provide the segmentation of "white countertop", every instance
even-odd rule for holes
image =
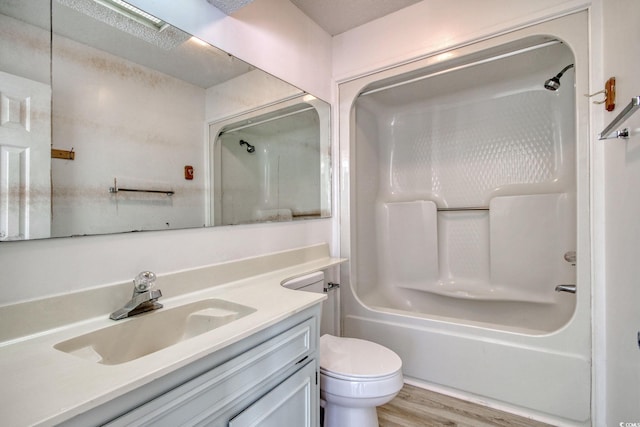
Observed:
[[[165,309],[209,298],[218,298],[255,308],[255,312],[226,325],[129,362],[116,365],[102,365],[55,349],[54,344],[116,323],[106,313],[71,324],[43,330],[26,336],[0,343],[0,376],[2,383],[0,390],[0,417],[3,426],[54,425],[98,406],[268,327],[323,300],[325,295],[286,289],[280,284],[287,279],[323,269],[340,263],[345,260],[325,256],[315,248],[313,254],[302,262],[294,256],[287,267],[286,255],[278,264],[278,269],[253,275],[247,270],[244,277],[228,283],[207,287],[205,282],[200,290],[160,299]],[[255,259],[232,263],[239,271],[255,265]],[[202,277],[215,276],[216,266],[211,266],[201,273]],[[172,275],[166,282],[186,276],[184,272]],[[158,288],[162,290],[162,280],[159,276]],[[12,311],[13,321],[20,321]],[[73,307],[61,307],[62,311]],[[126,322],[132,319],[117,321]]]

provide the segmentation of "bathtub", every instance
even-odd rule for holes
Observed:
[[[339,84],[340,148],[342,163],[341,253],[351,261],[342,271],[343,335],[368,339],[386,345],[402,356],[404,374],[413,383],[559,425],[590,425],[590,277],[588,104],[581,94],[588,92],[587,24],[586,11],[547,22]],[[542,84],[569,64],[576,64],[561,77],[561,88],[551,93]],[[557,284],[576,285],[577,293],[556,292]]]

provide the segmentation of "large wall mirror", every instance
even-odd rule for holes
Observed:
[[[174,27],[116,0],[0,0],[0,241],[144,231],[330,217],[330,114],[328,104]]]

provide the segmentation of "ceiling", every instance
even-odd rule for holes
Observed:
[[[404,8],[422,0],[289,0],[298,8],[332,36],[336,35]],[[225,13],[229,15],[252,2],[254,0],[206,0]]]
[[[404,8],[410,5],[420,2],[422,0],[289,0],[296,6],[332,36],[336,35]]]

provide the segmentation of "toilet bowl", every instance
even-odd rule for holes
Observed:
[[[320,396],[324,406],[324,420],[323,427],[378,427],[378,421],[376,407],[385,404],[394,398],[403,387],[402,361],[396,353],[381,345],[361,339],[340,337],[325,333],[321,330],[319,351],[320,379]],[[323,273],[319,272],[291,280],[283,284],[287,288],[316,292],[326,292]],[[335,307],[340,305],[324,303],[322,315],[327,315],[324,308],[328,306]],[[328,294],[329,300],[337,296]]]
[[[345,427],[349,426],[370,427],[378,427],[378,422],[376,407],[387,403],[395,397],[403,386],[402,363],[398,355],[392,351],[378,344],[360,339],[323,335],[320,339],[320,394],[325,403],[324,408],[324,427]]]

